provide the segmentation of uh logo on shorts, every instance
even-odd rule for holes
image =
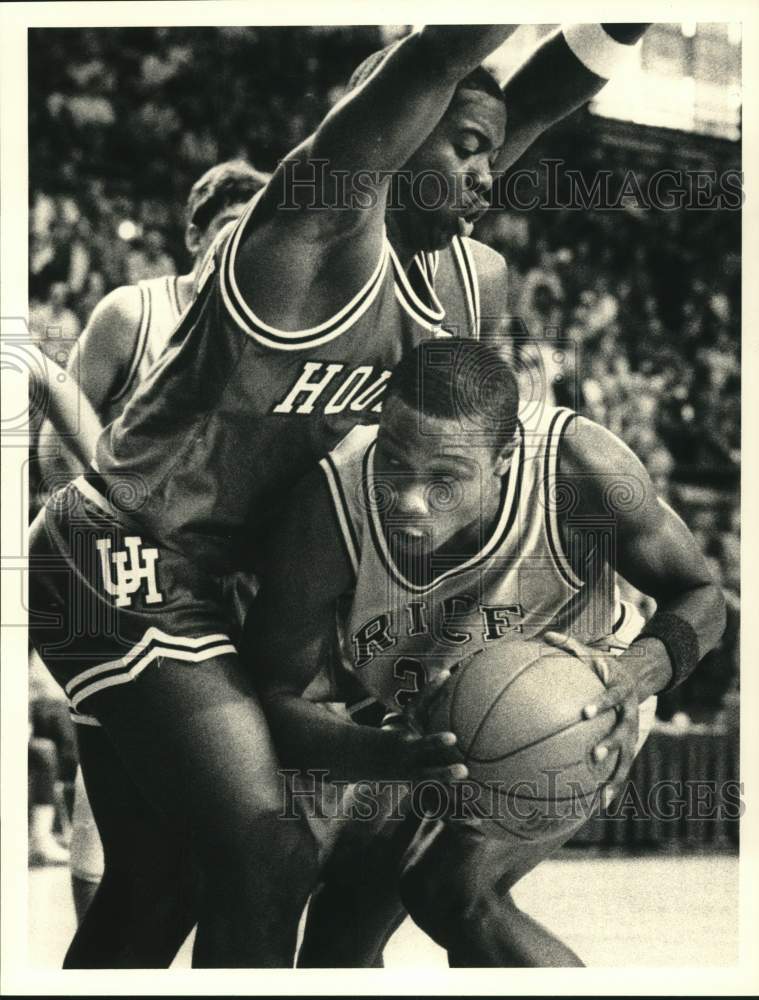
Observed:
[[[163,596],[158,590],[156,575],[157,548],[144,548],[141,537],[137,536],[129,536],[124,538],[126,550],[112,551],[112,540],[108,538],[96,540],[104,586],[107,593],[116,599],[115,603],[117,607],[132,607],[132,598],[143,586],[147,589],[144,600],[147,605],[163,602]],[[111,570],[115,568],[115,577]]]

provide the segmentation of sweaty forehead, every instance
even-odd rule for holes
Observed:
[[[465,88],[457,90],[446,114],[446,118],[462,126],[469,124],[478,126],[490,136],[494,146],[500,146],[503,142],[506,123],[506,108],[503,101],[483,91]]]
[[[424,453],[425,459],[431,460],[442,454],[468,458],[482,446],[481,435],[473,434],[472,426],[462,425],[462,421],[455,417],[447,418],[421,413],[395,397],[390,397],[385,404],[380,425],[380,438],[391,441],[397,447],[407,452]]]

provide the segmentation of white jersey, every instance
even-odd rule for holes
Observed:
[[[143,380],[165,348],[182,314],[178,296],[178,277],[173,274],[139,281],[137,285],[141,296],[141,316],[131,361],[124,381],[105,405],[101,416],[104,426],[110,423],[118,417],[138,386]]]
[[[572,432],[573,411],[549,406],[529,421],[522,413],[512,463],[504,478],[500,507],[493,528],[477,554],[464,560],[433,563],[433,581],[420,586],[407,578],[391,556],[377,507],[383,497],[372,481],[376,427],[357,427],[322,463],[349,559],[355,574],[355,589],[349,609],[340,615],[339,638],[344,664],[388,709],[401,709],[434,672],[447,668],[492,642],[536,638],[551,627],[567,631],[584,643],[604,642],[624,648],[642,627],[642,619],[633,606],[619,602],[613,573],[604,554],[604,526],[599,530],[596,567],[591,569],[589,582],[577,578],[564,551],[556,515],[568,496],[555,482],[562,435]]]

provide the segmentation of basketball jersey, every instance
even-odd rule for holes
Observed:
[[[261,320],[241,293],[235,278],[235,262],[246,228],[255,222],[256,197],[227,238],[220,242],[202,270],[198,293],[163,355],[118,418],[99,438],[96,467],[108,488],[110,480],[136,483],[139,495],[123,515],[150,538],[182,552],[216,576],[245,566],[245,544],[296,481],[357,423],[377,420],[386,383],[401,356],[423,339],[447,333],[478,336],[480,322],[477,277],[470,243],[457,237],[445,251],[417,254],[407,276],[385,235],[376,264],[364,286],[329,319],[310,329],[282,331]],[[286,295],[287,274],[281,276]]]
[[[181,316],[177,286],[178,277],[173,274],[144,280],[137,283],[141,298],[141,316],[132,356],[124,381],[111,398],[106,402],[100,415],[104,425],[109,424],[119,416],[139,384],[144,379],[166,346]]]
[[[595,563],[591,560],[588,583],[577,577],[565,554],[556,513],[566,500],[555,482],[562,435],[572,432],[573,411],[549,406],[528,422],[520,419],[512,462],[504,478],[499,510],[489,535],[477,554],[460,561],[432,559],[432,581],[419,586],[407,578],[393,559],[377,507],[384,494],[373,480],[376,428],[356,428],[322,462],[348,559],[355,575],[355,588],[349,608],[339,613],[339,645],[344,668],[354,673],[363,686],[389,709],[400,710],[431,676],[495,642],[536,638],[551,627],[566,631],[582,642],[626,646],[643,624],[635,608],[620,603],[600,532]]]

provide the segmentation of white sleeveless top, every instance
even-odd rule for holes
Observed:
[[[178,297],[178,275],[167,275],[161,277],[143,280],[138,283],[141,299],[141,317],[132,357],[124,382],[108,402],[102,415],[104,425],[113,421],[121,413],[134,392],[165,348],[182,314]]]
[[[636,608],[619,600],[611,568],[601,557],[592,583],[577,578],[562,547],[557,514],[568,498],[555,488],[559,445],[576,414],[568,409],[549,407],[530,420],[520,420],[512,463],[504,478],[500,508],[494,526],[479,552],[463,561],[433,564],[433,581],[420,585],[408,580],[391,555],[377,508],[379,494],[372,485],[376,427],[357,427],[322,462],[348,557],[355,573],[355,590],[349,610],[342,612],[338,635],[345,667],[356,675],[364,687],[391,709],[399,710],[434,672],[447,668],[492,642],[535,638],[552,626],[568,632],[581,641],[625,647],[644,623]]]

